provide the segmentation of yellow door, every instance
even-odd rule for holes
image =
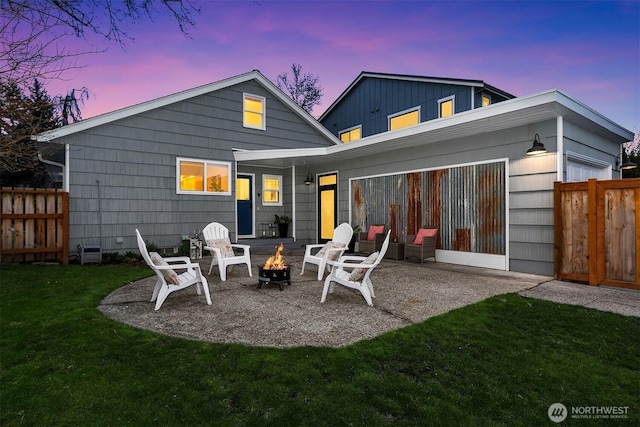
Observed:
[[[337,174],[330,174],[324,175],[318,177],[318,204],[319,208],[318,213],[318,240],[323,243],[332,239],[334,229],[337,225]]]

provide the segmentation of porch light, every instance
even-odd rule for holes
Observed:
[[[622,154],[619,154],[616,159],[616,166],[620,166],[621,171],[622,170],[627,170],[634,169],[638,166],[628,158],[627,159],[626,161],[622,162]]]
[[[526,155],[537,155],[546,153],[546,150],[543,144],[540,142],[539,135],[536,133],[534,137],[533,144],[531,148],[527,150]]]
[[[313,183],[314,181],[312,176],[309,172],[307,176],[307,177],[304,182],[305,185],[309,185]]]

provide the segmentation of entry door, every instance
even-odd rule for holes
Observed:
[[[318,238],[318,242],[328,242],[333,236],[333,232],[337,224],[337,174],[322,175],[318,177]]]
[[[237,218],[238,236],[253,236],[254,232],[253,223],[253,176],[249,175],[238,175],[236,183],[237,211]]]

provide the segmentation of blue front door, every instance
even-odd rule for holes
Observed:
[[[238,236],[253,236],[253,202],[252,198],[253,192],[253,177],[250,175],[238,175],[236,184],[237,210],[237,218]]]

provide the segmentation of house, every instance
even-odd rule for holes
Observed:
[[[215,220],[228,226],[234,238],[260,238],[265,224],[273,221],[273,214],[292,216],[292,237],[300,244],[327,240],[337,223],[346,222],[366,228],[373,224],[385,224],[399,242],[423,223],[439,227],[437,261],[548,275],[553,275],[553,182],[620,177],[616,160],[622,145],[633,137],[631,132],[559,90],[551,90],[517,98],[481,81],[370,73],[362,73],[316,122],[258,72],[253,72],[90,119],[40,135],[38,140],[62,143],[66,148],[65,186],[70,193],[70,244],[99,244],[107,251],[135,249],[134,228],[139,227],[148,240],[163,247]],[[541,156],[526,155],[534,140],[547,150]]]
[[[64,154],[55,160],[63,165],[63,188],[69,192],[69,246],[100,246],[104,252],[136,250],[135,228],[139,228],[146,240],[160,247],[174,247],[180,245],[182,236],[192,234],[214,220],[229,227],[233,241],[240,237],[254,237],[261,233],[260,224],[274,222],[274,216],[294,212],[293,184],[310,191],[300,180],[294,184],[292,170],[278,166],[246,164],[239,169],[233,153],[266,148],[282,154],[294,149],[317,149],[339,144],[337,139],[258,71],[248,73],[87,119],[38,135],[37,139],[64,148]],[[296,202],[306,201],[302,195]]]

